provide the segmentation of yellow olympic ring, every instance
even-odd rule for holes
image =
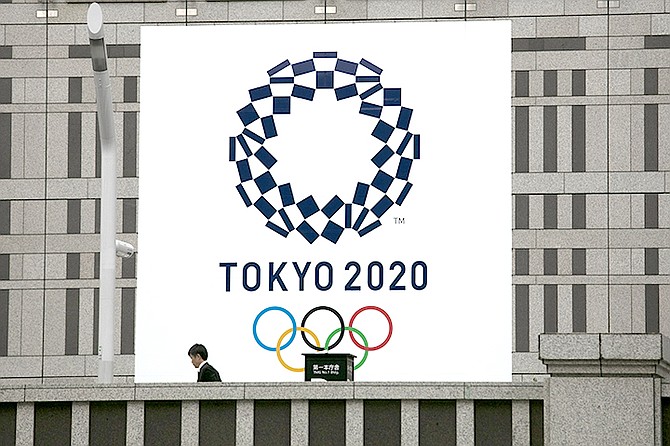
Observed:
[[[290,328],[281,335],[277,343],[276,347],[276,351],[277,357],[279,361],[284,367],[290,371],[295,372],[304,372],[304,368],[295,368],[290,366],[284,362],[281,356],[280,352],[281,344],[284,338],[295,329]],[[304,327],[295,327],[296,330],[308,333],[312,337],[316,343],[317,347],[320,347],[320,342],[314,332]]]

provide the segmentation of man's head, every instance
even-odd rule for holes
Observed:
[[[188,354],[194,367],[197,368],[205,361],[207,360],[208,356],[207,350],[204,345],[195,343],[189,350]]]

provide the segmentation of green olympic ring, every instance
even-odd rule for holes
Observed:
[[[362,339],[365,347],[368,347],[368,343],[365,337],[362,332],[355,328],[347,326],[343,328],[346,330],[351,331],[359,335]],[[341,331],[341,328],[337,328],[327,337],[324,347],[324,351],[327,352],[329,348],[329,344],[331,340],[337,333]],[[366,360],[368,355],[368,350],[366,350],[361,360],[358,364],[354,366],[354,370],[355,370],[362,366]]]

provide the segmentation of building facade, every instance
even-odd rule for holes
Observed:
[[[136,284],[136,257],[118,261],[115,333],[115,382],[118,387],[96,388],[98,331],[100,151],[86,20],[87,3],[76,0],[55,2],[0,0],[0,402],[1,440],[25,444],[48,444],[49,439],[69,438],[73,445],[115,438],[100,420],[108,420],[127,444],[180,442],[195,445],[198,438],[231,438],[239,444],[324,444],[322,425],[335,435],[333,444],[436,444],[449,437],[449,444],[618,444],[668,444],[670,420],[670,391],[660,378],[667,375],[668,342],[653,334],[670,334],[670,0],[411,0],[99,1],[103,7],[118,140],[118,238],[137,244],[138,181],[140,61],[140,29],[142,25],[194,26],[212,24],[297,22],[510,20],[512,24],[512,117],[510,165],[513,213],[511,289],[500,291],[501,297],[513,301],[512,382],[493,385],[427,384],[382,386],[352,384],[315,389],[301,385],[231,385],[203,394],[203,387],[133,385]],[[577,420],[590,413],[594,417],[584,430]],[[638,429],[615,429],[627,420]],[[255,429],[253,423],[275,427],[268,431]],[[179,430],[154,429],[179,424]]]
[[[511,290],[501,290],[501,298],[513,300],[513,332],[511,338],[514,382],[540,382],[547,376],[547,365],[539,358],[540,333],[670,334],[670,0],[332,0],[144,2],[102,1],[118,139],[118,238],[137,244],[137,208],[142,205],[138,190],[138,150],[140,67],[140,29],[142,25],[196,26],[206,24],[297,22],[510,20],[512,24],[512,117],[510,165],[513,213]],[[4,385],[34,385],[94,383],[97,377],[100,161],[100,145],[96,127],[95,96],[85,20],[88,4],[76,0],[52,2],[0,0],[0,381]],[[117,261],[115,382],[133,383],[136,285],[136,257]]]

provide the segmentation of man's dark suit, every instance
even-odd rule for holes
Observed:
[[[198,377],[197,382],[220,382],[221,379],[217,370],[212,366],[208,363],[204,363],[200,368],[198,373]]]

